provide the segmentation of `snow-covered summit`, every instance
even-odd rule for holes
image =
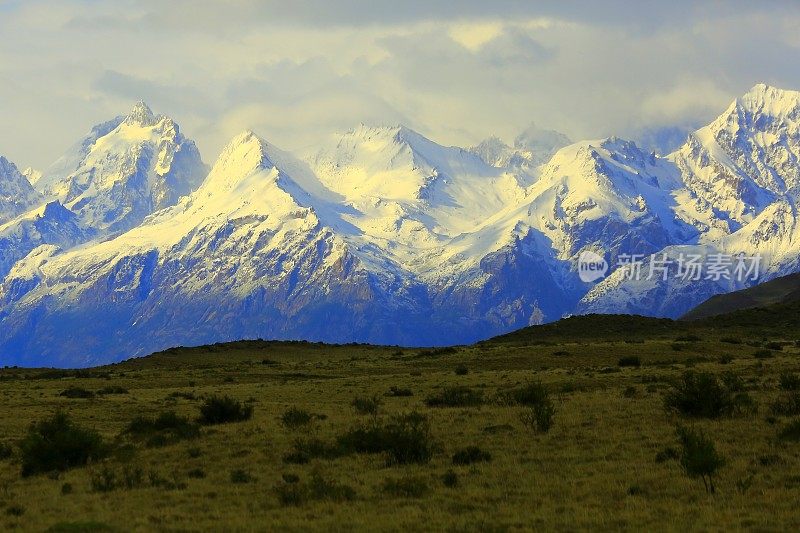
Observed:
[[[48,170],[37,183],[37,187],[51,199],[57,199],[80,216],[84,223],[105,232],[119,232],[136,226],[150,213],[173,204],[182,196],[194,190],[202,181],[207,171],[194,142],[184,137],[176,123],[167,116],[154,114],[146,104],[138,102],[128,114],[96,126]]]
[[[40,197],[26,177],[18,169],[16,165],[4,157],[0,155],[0,224],[14,218],[40,201]]]
[[[175,122],[139,102],[129,114],[97,126],[36,183],[48,197],[0,226],[0,353],[72,358],[82,355],[53,348],[50,340],[68,334],[112,358],[141,354],[170,345],[258,337],[413,344],[464,343],[572,312],[633,312],[674,316],[709,295],[738,287],[717,281],[688,283],[657,279],[643,284],[627,280],[615,261],[624,254],[675,255],[692,251],[762,254],[767,277],[800,269],[800,234],[797,211],[800,176],[799,93],[759,85],[735,101],[716,120],[690,134],[685,144],[664,158],[617,137],[571,143],[563,135],[531,126],[510,145],[493,136],[470,150],[441,145],[404,126],[360,126],[332,138],[307,157],[297,158],[247,130],[230,141],[207,174],[193,143],[182,136]],[[576,258],[587,249],[603,254],[611,266],[609,276],[593,287],[577,276]]]

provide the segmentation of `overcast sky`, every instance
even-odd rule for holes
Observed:
[[[206,162],[212,163],[227,140],[248,127],[282,148],[300,150],[359,123],[403,123],[444,144],[470,145],[493,133],[509,141],[530,122],[562,131],[574,139],[640,135],[645,131],[702,124],[720,113],[732,100],[758,82],[800,90],[800,2],[646,2],[613,1],[559,2],[399,0],[386,1],[286,0],[273,1],[233,0],[218,2],[187,0],[0,0],[0,153],[22,166],[46,167],[96,123],[127,112],[136,100],[143,99],[157,112],[168,114],[198,143]]]

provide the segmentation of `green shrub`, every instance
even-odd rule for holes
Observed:
[[[698,336],[694,334],[686,334],[676,337],[675,341],[678,342],[697,342],[703,340]]]
[[[206,477],[206,475],[205,471],[201,468],[197,468],[190,470],[187,474],[188,477],[192,479],[202,479]]]
[[[501,399],[506,403],[510,404],[514,404],[531,407],[550,402],[549,393],[545,386],[538,382],[531,382],[523,386],[501,395]]]
[[[555,413],[555,407],[549,399],[547,401],[533,406],[525,410],[521,415],[521,420],[524,425],[539,433],[547,433],[553,425]]]
[[[733,344],[737,345],[742,343],[741,339],[734,337],[721,337],[720,342],[724,343]]]
[[[381,401],[379,397],[375,396],[371,397],[357,397],[352,400],[351,405],[356,412],[361,415],[377,415],[380,409]]]
[[[772,411],[774,415],[789,416],[795,416],[800,415],[800,392],[795,391],[782,394],[772,405]]]
[[[545,386],[539,382],[529,382],[528,384],[499,395],[500,402],[504,404],[515,404],[529,408],[521,414],[521,420],[523,424],[538,432],[545,433],[552,427],[555,411],[555,407],[550,397],[549,392]]]
[[[104,442],[100,434],[93,430],[86,429],[76,424],[64,413],[58,412],[51,417],[31,425],[26,436],[19,444],[22,466],[22,476],[26,477],[35,474],[56,471],[63,471],[76,467],[85,465],[90,462],[105,457],[109,452],[109,448]]]
[[[407,414],[393,416],[388,422],[375,421],[370,424],[357,427],[340,436],[337,440],[337,447],[341,453],[386,453],[387,465],[399,465],[415,463],[421,464],[429,462],[433,454],[433,444],[427,417],[415,412]]]
[[[339,448],[313,436],[312,438],[300,439],[295,440],[292,446],[292,450],[284,457],[284,461],[291,464],[305,464],[309,462],[313,459],[332,459],[340,456],[341,452]]]
[[[59,396],[72,399],[91,399],[95,397],[94,393],[84,388],[80,387],[71,387],[59,393]]]
[[[618,361],[618,366],[623,367],[637,367],[637,368],[641,366],[641,359],[637,356],[623,356]]]
[[[455,374],[461,376],[466,375],[470,372],[467,366],[463,364],[460,364],[456,366],[455,370]]]
[[[0,461],[8,459],[13,456],[13,450],[12,446],[4,443],[0,443]]]
[[[285,411],[281,417],[281,422],[287,429],[294,429],[308,425],[314,418],[312,414],[302,409],[296,407],[292,407]]]
[[[145,441],[148,447],[154,447],[163,446],[184,440],[197,438],[201,432],[198,425],[192,422],[186,417],[179,416],[174,411],[166,411],[153,418],[139,416],[133,419],[125,429],[125,433],[136,439]]]
[[[352,487],[332,481],[327,480],[318,473],[314,473],[309,481],[305,484],[299,483],[299,480],[293,479],[287,482],[286,480],[276,487],[275,491],[281,504],[287,506],[300,506],[308,501],[317,500],[326,500],[336,502],[352,501],[356,496],[356,492]]]
[[[682,448],[680,462],[685,472],[691,477],[698,477],[702,479],[707,492],[714,493],[715,489],[713,478],[716,473],[725,463],[724,459],[719,455],[715,448],[714,443],[701,432],[680,426],[677,431]]]
[[[244,470],[240,469],[235,469],[230,472],[230,479],[231,483],[238,484],[244,484],[249,483],[255,479],[248,473]]]
[[[780,376],[779,380],[780,388],[786,391],[800,391],[800,377],[796,373],[788,372],[783,372]]]
[[[777,342],[769,342],[764,344],[765,348],[770,349],[768,350],[782,351],[784,346],[783,343]]]
[[[92,473],[91,478],[91,486],[93,492],[110,492],[116,490],[125,489],[129,490],[139,488],[145,486],[145,478],[143,470],[139,467],[125,466],[119,473],[111,469],[108,465],[104,465],[100,470]]]
[[[8,516],[19,517],[25,514],[25,510],[22,506],[15,504],[9,506],[6,510],[6,513]]]
[[[126,388],[119,386],[108,386],[98,390],[97,393],[99,395],[118,395],[127,394],[130,392]]]
[[[732,414],[735,406],[732,394],[713,374],[700,372],[687,371],[665,396],[665,406],[668,411],[676,412],[688,416],[700,418],[717,418]]]
[[[252,418],[253,410],[252,405],[245,405],[241,402],[227,396],[223,397],[213,396],[204,401],[200,408],[201,415],[197,421],[203,425],[212,425],[237,422],[248,420]]]
[[[635,398],[638,394],[638,389],[634,386],[632,385],[628,385],[624,390],[622,395],[626,398]]]
[[[473,445],[460,450],[455,453],[452,458],[452,463],[455,465],[469,465],[474,463],[491,461],[492,457],[490,453],[483,450],[478,447]]]
[[[672,447],[668,446],[663,449],[656,454],[655,461],[658,463],[662,463],[671,460],[675,460],[680,458],[680,453]]]
[[[385,479],[382,485],[382,491],[394,497],[407,498],[420,498],[424,496],[429,492],[429,487],[424,477],[405,477],[403,478],[389,478]]]
[[[451,386],[443,389],[438,393],[427,398],[424,402],[430,407],[468,407],[479,406],[483,404],[483,392],[472,389],[466,386]]]
[[[391,386],[389,391],[385,396],[394,397],[409,397],[413,396],[413,390],[406,388],[400,388],[396,386]]]
[[[442,477],[442,481],[445,487],[452,488],[458,486],[459,481],[458,474],[452,470],[448,470]]]
[[[782,429],[778,435],[781,440],[800,441],[800,419],[795,419]]]
[[[758,350],[753,353],[753,357],[757,359],[766,359],[774,357],[774,353],[771,350],[767,349],[762,349]]]

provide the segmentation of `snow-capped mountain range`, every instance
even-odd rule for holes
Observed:
[[[306,154],[290,155],[249,131],[231,140],[209,172],[193,142],[183,136],[175,122],[138,102],[130,113],[97,126],[47,171],[20,170],[2,157],[0,163],[0,364],[79,366],[113,361],[169,347],[255,337],[416,345],[462,344],[575,312],[629,312],[676,317],[710,296],[800,269],[800,237],[795,206],[800,187],[800,93],[758,84],[710,124],[692,133],[681,148],[663,158],[618,138],[573,143],[559,133],[530,127],[509,145],[493,137],[470,149],[442,146],[407,128],[359,126]],[[640,253],[645,263],[690,252],[763,255],[762,276],[756,280],[633,279],[627,267],[614,268],[619,257]],[[587,249],[605,256],[613,272],[597,284],[582,282],[575,261]]]

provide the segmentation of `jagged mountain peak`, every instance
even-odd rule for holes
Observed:
[[[40,199],[39,195],[35,190],[25,175],[19,171],[18,167],[12,162],[3,156],[0,156],[0,224],[9,220],[17,216],[37,203]]]
[[[565,146],[573,143],[566,135],[554,130],[541,128],[534,122],[533,122],[515,138],[514,147],[519,149],[524,148],[552,153]]]
[[[134,104],[131,110],[125,118],[124,123],[131,125],[136,125],[145,127],[152,126],[157,123],[159,117],[156,116],[148,105],[144,101],[140,100]]]
[[[767,114],[771,116],[780,116],[784,117],[788,115],[795,114],[794,118],[797,119],[796,113],[800,107],[800,91],[787,90],[768,85],[763,83],[759,83],[753,87],[746,93],[735,100],[734,104],[752,112]]]

